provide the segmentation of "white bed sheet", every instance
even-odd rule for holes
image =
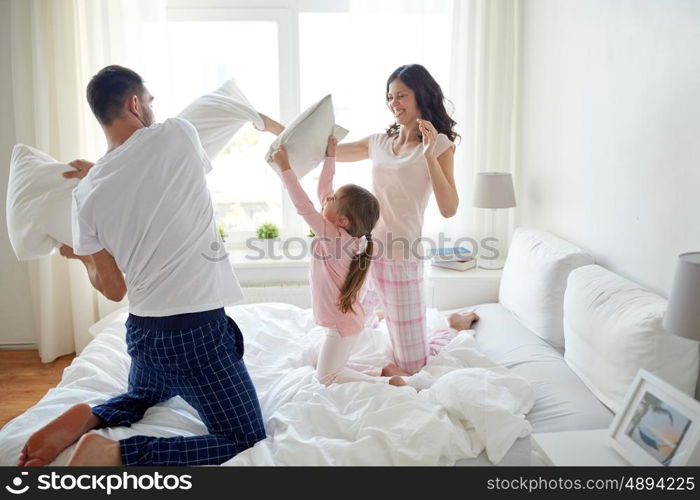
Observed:
[[[490,464],[484,446],[493,461],[506,465],[529,464],[529,439],[521,439],[506,453],[515,438],[529,434],[530,424],[522,417],[538,399],[529,417],[536,431],[606,427],[612,416],[585,388],[565,366],[561,354],[518,324],[505,309],[495,304],[480,307],[481,321],[477,323],[476,338],[485,355],[510,367],[509,371],[496,366],[477,351],[473,336],[464,331],[440,356],[433,358],[421,377],[449,372],[429,389],[416,394],[412,388],[396,388],[378,384],[357,383],[323,387],[314,380],[313,369],[321,337],[308,311],[284,304],[258,304],[231,308],[227,311],[240,325],[246,340],[246,362],[259,394],[269,438],[234,458],[228,464],[452,464],[459,460],[466,465]],[[36,405],[0,429],[0,465],[12,465],[29,434],[79,400],[95,405],[125,390],[129,364],[124,341],[125,312],[107,318],[92,328],[100,334],[65,371],[63,380]],[[141,433],[156,436],[195,435],[207,432],[194,410],[179,397],[149,409],[143,420],[128,428],[113,428],[97,431],[115,440]],[[364,336],[353,356],[354,363],[377,366],[388,360],[389,344],[385,330]],[[444,316],[431,309],[428,319],[431,327],[445,326]],[[54,465],[66,463],[71,447],[58,457]]]

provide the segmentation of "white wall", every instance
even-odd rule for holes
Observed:
[[[520,133],[516,223],[547,230],[579,244],[593,253],[599,263],[664,295],[669,293],[678,252],[700,250],[700,2],[692,0],[523,0],[519,126]]]
[[[10,25],[10,0],[0,0],[0,75],[0,138],[0,220],[4,229],[0,234],[0,346],[20,342],[34,343],[35,339],[33,316],[28,273],[26,265],[18,262],[10,246],[5,223],[5,204],[10,155],[15,141],[14,119],[11,78]]]

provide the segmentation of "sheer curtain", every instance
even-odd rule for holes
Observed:
[[[453,4],[452,70],[449,89],[455,106],[454,118],[458,123],[456,128],[462,139],[455,156],[455,177],[460,198],[460,206],[457,216],[446,221],[446,233],[453,241],[460,237],[470,237],[479,241],[487,234],[488,222],[486,210],[472,207],[472,195],[475,173],[482,171],[510,172],[516,177],[517,100],[519,0],[456,0]],[[500,233],[506,240],[512,232],[514,209],[499,211]],[[503,241],[503,249],[507,248],[508,241]]]
[[[106,143],[84,97],[86,86],[92,75],[108,64],[121,64],[139,71],[146,62],[141,60],[142,43],[155,43],[166,38],[153,35],[160,29],[165,30],[165,1],[111,0],[12,0],[12,77],[17,141],[36,147],[65,162],[78,158],[95,159],[104,154]],[[82,264],[56,256],[28,263],[39,354],[43,362],[49,362],[61,355],[82,350],[90,339],[87,329],[98,319],[121,305],[109,302],[93,289]]]

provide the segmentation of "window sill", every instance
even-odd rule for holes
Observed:
[[[229,250],[229,261],[242,286],[267,284],[300,283],[308,283],[309,257],[290,258],[279,254],[277,258],[251,258],[256,254],[247,250]]]

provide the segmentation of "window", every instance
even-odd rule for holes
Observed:
[[[355,140],[384,130],[393,119],[385,105],[384,90],[388,74],[399,65],[414,62],[425,64],[447,92],[449,77],[451,10],[451,0],[384,2],[341,1],[326,2],[279,0],[274,8],[260,8],[261,2],[218,2],[219,7],[199,7],[196,1],[171,0],[168,4],[169,93],[159,99],[158,116],[173,116],[204,91],[213,89],[233,76],[255,108],[287,124],[301,111],[327,94],[333,94],[337,123],[351,131],[346,140]],[[262,134],[249,125],[241,130],[214,163],[214,171],[208,176],[217,220],[229,236],[228,246],[241,246],[264,221],[280,225],[284,237],[303,236],[308,230],[297,215],[278,177],[264,161],[264,155],[274,138],[271,134]],[[371,188],[371,166],[369,161],[337,165],[336,185],[352,182]],[[303,179],[302,183],[313,200],[319,169]],[[435,226],[437,212],[433,200],[426,217],[425,227]],[[411,33],[397,43],[397,33]]]

